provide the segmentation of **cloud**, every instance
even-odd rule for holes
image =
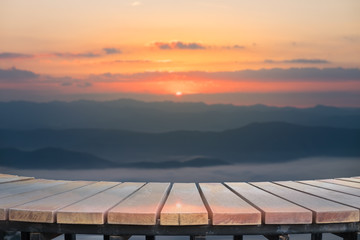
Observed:
[[[91,52],[85,52],[83,53],[53,53],[53,55],[57,57],[70,58],[94,58],[99,57],[102,55],[100,54],[99,54]]]
[[[214,72],[193,71],[187,72],[143,72],[131,74],[115,74],[107,73],[107,75],[93,75],[97,80],[118,81],[144,81],[161,79],[176,80],[210,79],[240,81],[281,81],[286,82],[299,81],[344,81],[351,80],[360,81],[360,69],[356,68],[351,69],[337,68],[326,68],[322,69],[318,68],[290,68],[286,69],[280,68],[273,68],[271,69],[247,70],[234,71]]]
[[[285,63],[294,64],[298,63],[303,64],[327,64],[331,63],[330,61],[323,59],[306,59],[301,58],[297,59],[293,59],[283,60],[278,60],[280,61],[268,59],[264,60],[264,63]]]
[[[72,84],[72,82],[65,82],[61,83],[61,86],[71,86]]]
[[[42,75],[44,76],[41,76],[42,82],[50,83],[54,83],[58,84],[63,87],[75,86],[81,88],[91,87],[92,85],[93,84],[86,79],[88,78],[82,79],[73,78],[69,76],[59,77],[54,77],[46,75]]]
[[[320,81],[340,81],[353,80],[360,81],[360,68],[326,68],[322,69],[318,68],[290,68],[286,69],[280,68],[273,68],[271,69],[247,70],[236,71],[230,72],[221,72],[205,73],[209,78],[223,79],[236,80],[253,80],[264,81],[271,80],[282,81],[286,81],[290,82],[295,80]],[[204,73],[200,73],[203,75]]]
[[[30,58],[34,57],[33,55],[29,54],[16,53],[10,52],[4,52],[0,53],[0,59],[17,59]]]
[[[120,60],[111,61],[114,63],[148,63],[153,61],[150,60],[134,59],[133,60],[129,59],[131,60],[124,60],[118,59]]]
[[[77,87],[84,88],[91,87],[92,85],[92,83],[88,82],[80,82],[76,84]]]
[[[36,79],[40,76],[37,74],[36,74],[33,72],[25,70],[20,70],[13,67],[14,68],[6,69],[0,69],[0,80],[3,81],[20,82],[27,81],[30,79]]]
[[[234,45],[229,46],[225,46],[222,48],[229,49],[245,49],[245,46],[240,45],[236,44]]]
[[[141,72],[129,74],[116,74],[112,73],[94,74],[81,78],[74,78],[70,76],[56,77],[48,75],[42,75],[29,71],[12,68],[10,69],[0,69],[0,81],[7,83],[36,82],[42,84],[47,84],[65,87],[74,86],[74,87],[85,88],[93,86],[93,84],[98,83],[125,82],[130,83],[175,81],[184,82],[189,81],[193,82],[210,81],[216,80],[221,81],[251,82],[255,83],[268,82],[282,82],[286,83],[293,82],[321,82],[326,83],[333,82],[360,81],[360,68],[347,69],[341,68],[290,68],[286,69],[278,68],[265,69],[215,72],[194,71],[184,72],[162,72],[158,71],[148,72]]]
[[[103,51],[107,54],[119,54],[123,52],[119,49],[115,48],[103,48]]]
[[[158,48],[163,50],[174,49],[188,49],[192,50],[205,49],[206,47],[200,43],[192,42],[188,43],[180,41],[174,41],[170,42],[154,42],[152,45]]]

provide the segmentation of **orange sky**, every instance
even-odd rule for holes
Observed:
[[[360,13],[360,2],[356,0],[340,1],[336,0],[300,1],[275,0],[241,1],[230,0],[178,1],[157,0],[153,1],[88,1],[6,0],[0,2],[0,91],[15,91],[30,92],[34,95],[50,91],[62,94],[102,94],[113,93],[160,94],[174,94],[178,91],[188,94],[244,93],[309,92],[360,92]],[[263,69],[278,69],[284,70],[279,79],[263,80],[266,74]],[[246,77],[246,70],[257,71],[257,75],[250,79]],[[312,72],[312,68],[323,70],[320,77]],[[288,70],[294,68],[300,70],[299,76]],[[234,73],[241,72],[237,77],[226,77]],[[332,74],[338,67],[344,70]],[[220,77],[214,77],[208,73],[220,74]],[[329,76],[333,76],[330,81],[325,78]],[[352,101],[346,105],[355,105]],[[137,78],[140,73],[141,79]]]

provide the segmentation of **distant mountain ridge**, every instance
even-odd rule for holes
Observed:
[[[152,162],[177,161],[181,161],[199,156],[209,159],[220,159],[226,162],[281,162],[303,157],[324,156],[349,157],[360,156],[360,129],[350,129],[327,127],[311,127],[279,122],[271,122],[267,123],[253,123],[241,128],[218,132],[200,131],[177,131],[161,133],[146,133],[116,130],[90,129],[44,130],[0,130],[0,148],[15,148],[28,151],[44,148],[57,148],[91,154],[117,163]]]
[[[144,102],[127,99],[121,99],[116,101],[98,102],[94,101],[54,102],[41,103],[18,101],[20,102],[0,102],[0,126],[4,129],[42,129],[46,128],[55,129],[84,128],[111,129],[125,130],[144,132],[161,132],[181,130],[220,131],[242,127],[254,122],[269,122],[275,121],[312,126],[322,126],[360,129],[360,108],[341,108],[322,106],[301,109],[289,107],[271,107],[263,105],[244,106],[224,105],[220,104],[208,105],[200,102],[196,103],[182,102]]]
[[[0,166],[5,167],[28,169],[83,169],[102,168],[106,168],[117,167],[117,164],[100,158],[90,154],[80,152],[65,150],[57,148],[45,148],[32,151],[23,151],[13,148],[0,148]]]
[[[232,164],[218,159],[204,158],[198,157],[190,160],[184,161],[149,162],[140,162],[118,163],[112,162],[95,156],[90,154],[56,148],[44,148],[32,151],[24,151],[13,148],[0,148],[0,160],[1,158],[0,167],[6,167],[24,169],[93,169],[116,168],[141,168],[152,169],[156,168],[161,169],[175,168],[192,167],[204,167],[224,165]]]

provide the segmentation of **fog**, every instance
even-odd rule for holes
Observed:
[[[151,181],[170,182],[214,182],[237,181],[265,181],[288,180],[301,180],[326,178],[347,177],[360,175],[360,158],[318,158],[305,158],[282,163],[262,164],[242,164],[222,166],[198,168],[162,169],[136,169],[120,168],[93,170],[24,170],[18,169],[0,168],[0,172],[5,173],[41,178],[71,180],[94,180],[117,181],[142,181],[147,182]]]

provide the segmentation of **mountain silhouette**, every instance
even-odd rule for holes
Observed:
[[[48,128],[53,129],[88,128],[125,130],[144,132],[160,132],[182,130],[220,131],[242,127],[254,122],[267,122],[274,121],[313,126],[323,126],[349,128],[360,128],[360,108],[340,108],[324,106],[318,106],[303,109],[288,107],[271,107],[263,105],[245,106],[239,106],[219,104],[209,105],[203,103],[171,102],[144,102],[127,99],[120,100],[103,102],[90,101],[58,102],[39,103],[22,101],[14,102],[0,102],[0,110],[1,114],[0,123],[1,128],[8,129],[29,129]]]
[[[305,157],[322,156],[347,157],[360,156],[360,129],[352,129],[325,127],[311,127],[279,122],[270,122],[268,123],[253,123],[241,128],[218,132],[202,131],[176,131],[161,133],[146,133],[116,130],[93,129],[41,130],[0,130],[0,148],[13,148],[29,150],[35,150],[43,148],[56,148],[91,154],[117,163],[146,162],[161,162],[171,160],[182,161],[192,159],[196,156],[211,159],[220,159],[224,161],[233,163],[242,162],[280,162]]]

